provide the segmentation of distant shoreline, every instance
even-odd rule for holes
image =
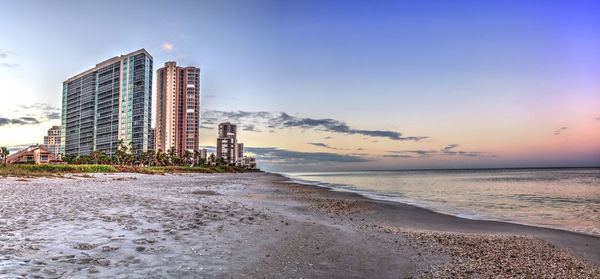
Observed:
[[[429,211],[432,213],[468,220],[476,221],[495,222],[531,227],[535,228],[556,230],[584,235],[593,237],[600,238],[600,235],[578,231],[557,227],[545,226],[516,221],[498,220],[482,218],[469,218],[464,216],[460,216],[460,214],[455,214],[420,205],[421,204],[400,201],[391,199],[387,199],[383,197],[369,196],[362,192],[350,189],[341,189],[326,185],[320,185],[314,181],[302,181],[285,175],[280,173],[273,173],[273,174],[282,176],[294,183],[315,187],[322,188],[332,192],[345,193],[349,193],[357,195],[364,199],[381,202],[387,202],[396,203],[408,206],[412,206],[418,208]],[[576,168],[579,169],[591,169],[589,168]],[[332,185],[329,183],[322,183],[327,184]]]
[[[504,168],[500,167],[486,168],[430,168],[402,169],[374,169],[370,170],[366,169],[362,170],[342,170],[320,171],[274,171],[271,173],[299,173],[322,172],[330,173],[345,172],[383,172],[396,171],[400,172],[405,171],[459,171],[498,170],[534,170],[557,169],[600,169],[600,166],[582,166],[580,167],[510,167]]]
[[[378,220],[370,220],[399,225],[405,228],[432,230],[438,230],[448,232],[462,232],[492,234],[514,234],[532,236],[549,242],[560,247],[573,251],[578,255],[592,261],[595,265],[600,266],[600,236],[586,233],[557,228],[553,228],[512,222],[478,219],[471,219],[436,211],[416,205],[395,201],[375,199],[354,191],[338,191],[334,188],[312,184],[299,183],[282,174],[272,173],[285,179],[290,183],[313,189],[318,189],[326,195],[339,199],[354,199],[367,201],[375,205],[377,214],[370,214]]]

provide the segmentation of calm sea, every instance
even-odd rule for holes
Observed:
[[[283,174],[299,182],[357,192],[371,198],[402,202],[465,218],[503,221],[563,229],[591,234],[600,235],[600,168],[588,169],[505,169],[483,170],[440,170],[333,172],[285,173]]]

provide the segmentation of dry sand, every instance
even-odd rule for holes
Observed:
[[[52,178],[0,178],[0,278],[379,278],[600,278],[600,238],[569,232],[504,223],[462,219],[403,204],[370,200],[355,194],[331,191],[322,188],[292,183],[284,177],[273,174],[252,173],[248,174],[185,174],[179,175],[95,174],[90,177]]]

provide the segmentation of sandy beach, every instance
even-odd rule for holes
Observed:
[[[121,173],[113,174],[72,175],[66,178],[0,178],[0,278],[600,278],[600,238],[572,232],[499,222],[463,219],[400,203],[371,200],[356,194],[294,183],[280,175],[267,173],[150,175]]]

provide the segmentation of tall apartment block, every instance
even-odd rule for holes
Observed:
[[[50,152],[50,153],[54,154],[55,158],[57,158],[60,153],[61,139],[61,131],[62,131],[60,126],[52,126],[48,131],[48,132],[47,136],[44,136],[44,141],[43,148]]]
[[[235,164],[237,160],[237,156],[236,152],[237,146],[237,125],[226,122],[219,124],[218,133],[217,144],[216,148],[217,158],[222,158],[229,164]]]
[[[133,141],[137,151],[147,151],[151,127],[152,57],[146,50],[142,49],[131,53],[115,57],[102,62],[90,69],[70,78],[63,82],[62,123],[61,153],[65,154],[82,155],[90,154],[96,150],[103,151],[112,155],[117,148],[117,140],[122,139],[126,145]]]
[[[243,143],[237,143],[235,152],[236,154],[236,163],[239,159],[243,158]]]
[[[161,150],[165,152],[173,147],[177,150],[177,155],[182,156],[186,149],[191,152],[199,148],[200,90],[200,69],[193,67],[178,67],[175,62],[166,62],[164,67],[157,70],[157,110],[155,130],[155,150]]]
[[[149,133],[148,150],[155,150],[155,128],[151,128]]]

